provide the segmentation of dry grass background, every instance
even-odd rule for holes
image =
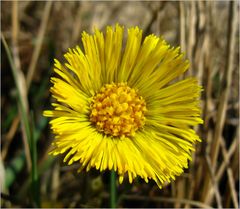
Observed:
[[[53,73],[52,68],[53,58],[62,59],[62,55],[69,48],[81,43],[81,32],[85,30],[91,32],[94,25],[102,29],[107,25],[112,25],[118,22],[126,27],[137,25],[143,29],[145,34],[155,33],[162,36],[173,46],[180,46],[192,63],[191,68],[187,74],[197,76],[200,84],[203,85],[202,104],[204,124],[196,129],[202,139],[202,143],[197,144],[193,159],[185,173],[161,190],[152,182],[146,184],[138,179],[131,185],[126,181],[118,187],[118,207],[177,207],[187,208],[197,207],[238,208],[239,204],[239,14],[239,2],[222,1],[136,2],[88,2],[60,1],[52,2],[14,1],[10,2],[4,1],[1,5],[1,136],[1,163],[0,167],[1,195],[1,207],[35,207],[34,194],[40,195],[41,207],[109,207],[109,172],[101,173],[94,170],[88,173],[76,173],[78,165],[69,166],[63,165],[61,157],[53,158],[47,155],[49,145],[53,138],[49,130],[47,119],[43,118],[42,111],[49,108],[50,102],[48,89],[50,85],[49,78]],[[24,116],[18,100],[22,101],[24,109],[28,115],[34,140],[37,144],[37,164],[33,160],[31,153],[32,148],[27,140],[27,130],[23,123]],[[11,69],[3,43],[4,36],[13,56],[14,69]],[[31,172],[36,164],[39,184],[32,190]],[[17,73],[15,78],[12,72]]]

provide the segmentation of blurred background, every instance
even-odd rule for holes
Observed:
[[[239,15],[239,2],[221,1],[181,1],[137,2],[65,1],[46,2],[34,1],[1,1],[1,153],[0,170],[1,192],[1,207],[79,207],[109,207],[109,171],[101,173],[93,169],[89,172],[77,173],[78,163],[68,166],[62,162],[62,157],[52,157],[48,155],[49,147],[54,137],[49,130],[48,120],[42,116],[43,110],[50,108],[49,79],[53,74],[53,61],[54,57],[64,62],[63,55],[68,49],[81,44],[81,32],[86,31],[92,33],[94,25],[103,31],[106,25],[113,25],[117,22],[127,27],[138,26],[143,29],[145,35],[153,33],[161,35],[173,46],[179,46],[191,63],[190,69],[183,77],[192,75],[197,77],[204,90],[202,94],[202,117],[205,123],[195,129],[202,139],[202,143],[198,143],[193,158],[185,172],[174,181],[160,190],[152,180],[147,184],[140,179],[136,179],[132,185],[125,181],[117,187],[117,207],[145,207],[208,208],[213,207],[217,208],[230,207],[238,208],[239,204]]]

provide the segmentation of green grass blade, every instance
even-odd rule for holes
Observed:
[[[30,121],[28,117],[26,108],[24,106],[24,102],[22,96],[21,98],[20,85],[18,79],[18,73],[16,68],[9,48],[2,33],[1,32],[1,37],[10,65],[13,75],[14,81],[16,85],[17,93],[17,100],[19,104],[21,117],[23,122],[23,125],[26,132],[26,135],[31,154],[32,168],[31,172],[31,176],[32,182],[31,181],[32,187],[33,203],[35,207],[39,207],[40,206],[39,193],[38,173],[37,168],[37,157],[36,140],[33,139],[33,137],[30,125]]]

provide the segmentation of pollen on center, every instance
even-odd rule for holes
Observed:
[[[90,107],[90,121],[96,126],[97,130],[106,134],[118,137],[134,136],[135,132],[140,128],[144,126],[145,122],[145,112],[147,111],[146,106],[146,102],[142,97],[137,94],[136,90],[131,88],[125,83],[119,83],[117,84],[113,83],[111,84],[107,84],[101,88],[99,92],[93,97]]]

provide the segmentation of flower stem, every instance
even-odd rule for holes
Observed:
[[[110,207],[112,208],[116,208],[116,174],[114,170],[111,170],[110,185]]]

